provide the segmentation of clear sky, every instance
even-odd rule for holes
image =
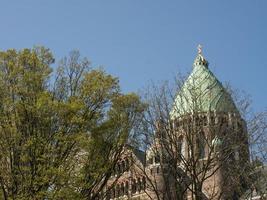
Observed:
[[[120,78],[123,91],[137,91],[145,87],[151,81],[172,80],[176,72],[190,72],[197,51],[196,46],[200,43],[203,47],[203,53],[210,64],[210,68],[222,83],[228,81],[235,87],[244,90],[252,96],[254,108],[258,110],[266,109],[267,105],[267,0],[261,0],[144,0],[5,0],[0,0],[0,49],[5,50],[9,48],[29,48],[35,45],[43,45],[51,49],[57,60],[73,49],[78,49],[83,56],[89,57],[94,66],[102,66],[110,73]]]

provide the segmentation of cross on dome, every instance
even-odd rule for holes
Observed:
[[[197,48],[198,50],[198,54],[202,54],[202,45],[199,44]]]
[[[194,66],[198,66],[202,65],[203,66],[208,67],[208,62],[204,57],[202,53],[202,45],[199,44],[197,47],[198,53],[193,65]]]

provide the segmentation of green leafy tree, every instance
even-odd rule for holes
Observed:
[[[4,199],[89,199],[101,189],[109,177],[110,173],[118,158],[122,147],[129,139],[131,131],[139,120],[145,107],[140,101],[138,96],[131,94],[125,95],[121,93],[118,79],[99,69],[95,70],[90,67],[90,62],[85,58],[81,58],[78,51],[71,52],[69,56],[62,60],[55,74],[52,73],[53,56],[49,50],[43,47],[36,47],[32,49],[24,49],[20,51],[10,50],[0,53],[0,86],[1,90],[0,99],[0,188]]]

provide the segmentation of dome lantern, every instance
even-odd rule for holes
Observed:
[[[204,66],[208,68],[209,63],[208,62],[204,57],[202,54],[202,46],[199,44],[197,48],[198,50],[198,54],[193,64],[194,67],[199,66]]]

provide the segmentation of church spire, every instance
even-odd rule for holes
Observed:
[[[201,65],[207,67],[208,67],[208,61],[203,57],[202,52],[202,46],[199,44],[197,48],[198,49],[198,53],[193,65],[194,67],[197,66]]]

